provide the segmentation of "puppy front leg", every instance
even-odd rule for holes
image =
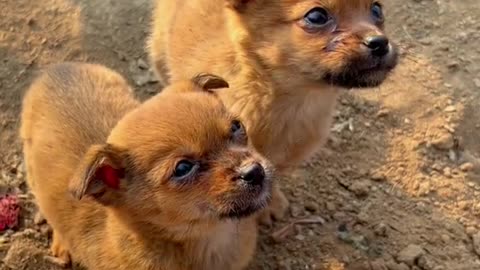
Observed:
[[[60,235],[54,229],[53,231],[52,238],[53,238],[51,246],[51,252],[53,256],[46,256],[45,259],[54,264],[59,266],[63,268],[66,268],[71,265],[71,259],[70,254],[68,250],[64,245],[62,242]]]

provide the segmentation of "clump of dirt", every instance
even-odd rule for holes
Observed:
[[[480,199],[480,93],[480,7],[476,0],[412,0],[402,1],[384,0],[392,39],[402,48],[402,62],[390,80],[378,89],[345,91],[340,100],[330,139],[326,147],[288,178],[281,181],[292,204],[288,217],[271,228],[263,228],[256,258],[249,269],[402,270],[480,270],[480,235],[479,231]],[[43,1],[21,0],[14,1],[0,0],[0,149],[0,195],[13,194],[19,198],[20,218],[18,225],[0,235],[0,269],[57,269],[47,260],[50,235],[49,227],[35,216],[35,206],[26,186],[21,147],[17,138],[22,95],[38,69],[58,61],[76,60],[102,63],[119,71],[136,87],[138,96],[143,99],[157,92],[159,87],[149,67],[144,48],[144,41],[148,31],[150,0],[47,0]]]

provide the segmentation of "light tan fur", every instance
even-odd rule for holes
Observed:
[[[271,165],[247,146],[247,138],[242,126],[226,109],[213,90],[229,86],[222,78],[206,74],[174,84],[141,105],[135,98],[130,88],[120,75],[102,66],[92,64],[66,63],[49,68],[35,80],[24,99],[21,132],[27,169],[28,183],[34,194],[40,210],[53,229],[52,254],[65,264],[72,260],[94,270],[241,270],[248,264],[255,250],[257,231],[254,213],[268,203],[271,187]],[[254,186],[246,184],[245,169],[255,163],[263,169],[264,175],[256,178],[261,184]],[[189,160],[196,166],[186,178],[176,177],[182,160]],[[102,174],[106,168],[114,172],[114,181]]]
[[[261,0],[200,0],[194,1],[156,0],[156,8],[153,13],[152,32],[148,45],[152,63],[158,75],[164,83],[180,80],[187,78],[198,72],[212,72],[226,78],[233,87],[219,94],[228,108],[239,116],[246,125],[253,145],[274,164],[279,171],[287,172],[312,155],[327,140],[333,112],[341,84],[350,84],[364,87],[378,85],[383,81],[396,62],[396,54],[394,46],[386,58],[387,66],[369,74],[354,70],[347,75],[353,79],[337,83],[328,76],[333,75],[342,80],[346,71],[369,62],[363,43],[363,38],[369,35],[383,35],[383,22],[375,23],[369,18],[373,0],[281,0],[277,1]],[[317,7],[326,9],[335,20],[336,27],[312,31],[306,26],[303,18],[308,11]],[[289,203],[276,187],[269,212],[275,217],[281,217]],[[264,221],[271,222],[268,216],[263,216]]]

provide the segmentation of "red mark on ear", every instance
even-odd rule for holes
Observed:
[[[119,189],[120,179],[124,177],[124,173],[123,170],[117,170],[110,166],[106,165],[99,168],[99,169],[96,174],[97,178],[101,179],[107,186],[114,189]]]

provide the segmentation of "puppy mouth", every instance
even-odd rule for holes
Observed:
[[[230,211],[223,213],[221,213],[220,218],[223,219],[240,219],[248,217],[252,215],[263,208],[264,207],[260,207],[254,206],[253,205],[246,208],[240,209],[242,208],[237,209],[233,209]]]
[[[352,61],[352,62],[342,73],[328,73],[325,75],[323,80],[328,83],[334,85],[349,89],[356,88],[366,88],[378,86],[383,83],[392,70],[396,67],[398,59],[397,53],[394,51],[388,56],[381,59],[365,59]]]
[[[266,183],[260,187],[253,188],[249,190],[233,196],[229,196],[229,198],[224,199],[223,203],[224,207],[219,213],[220,219],[238,219],[248,217],[262,209],[266,207],[269,203],[271,199],[271,186]]]

